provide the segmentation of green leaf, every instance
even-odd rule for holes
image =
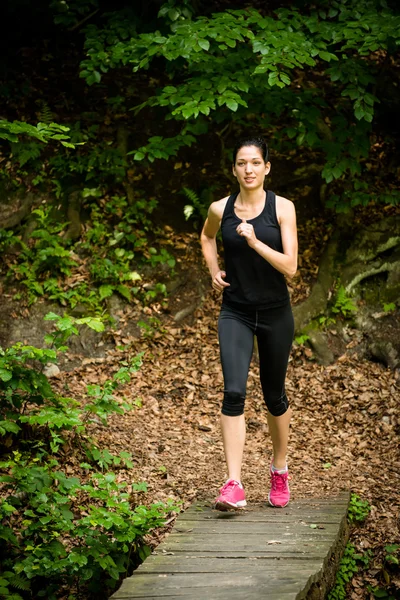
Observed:
[[[204,39],[200,39],[199,41],[198,39],[198,44],[203,50],[208,51],[210,47],[210,44],[208,40]]]
[[[236,112],[236,111],[238,107],[238,103],[234,100],[230,98],[229,97],[226,101],[226,104],[228,108],[234,112]]]
[[[0,379],[5,382],[9,381],[12,379],[13,375],[12,371],[7,370],[3,368],[0,368]]]
[[[104,323],[97,317],[85,317],[83,318],[75,320],[78,325],[86,325],[91,329],[97,332],[103,332],[105,328]]]
[[[100,300],[101,301],[109,297],[113,294],[114,290],[114,286],[107,284],[103,284],[105,285],[100,286],[99,290]]]
[[[124,297],[129,301],[131,301],[131,291],[129,287],[125,285],[118,285],[116,288],[117,291]]]
[[[270,72],[268,76],[268,83],[270,86],[277,85],[279,82],[278,73],[275,71],[271,72]]]
[[[280,73],[279,77],[282,82],[287,85],[288,85],[292,82],[291,81],[288,75],[284,73]]]
[[[321,51],[320,53],[319,51],[319,57],[323,60],[329,62],[332,60],[338,61],[336,60],[338,60],[337,56],[331,53],[325,51]]]
[[[172,20],[170,21],[175,21],[179,18],[180,14],[180,12],[174,8],[168,10],[168,17]]]

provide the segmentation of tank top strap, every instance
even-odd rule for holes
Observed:
[[[276,195],[273,191],[267,190],[267,195],[265,211],[266,211],[268,220],[271,224],[272,223],[278,227],[280,227],[277,217],[276,206]]]
[[[222,221],[229,216],[234,213],[234,204],[239,192],[234,192],[236,193],[231,194],[228,199],[225,206],[222,218]]]

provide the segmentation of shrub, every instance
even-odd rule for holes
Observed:
[[[3,542],[0,552],[0,597],[17,600],[27,597],[55,599],[62,589],[75,590],[83,589],[99,598],[105,590],[114,588],[120,577],[150,552],[142,537],[151,530],[163,524],[173,504],[130,505],[130,491],[126,483],[118,481],[115,472],[98,472],[111,468],[132,467],[131,456],[125,451],[116,456],[104,448],[99,448],[88,435],[87,425],[94,417],[106,426],[108,417],[115,412],[121,414],[137,405],[116,397],[117,388],[128,383],[132,374],[140,368],[142,355],[138,355],[129,363],[125,362],[103,385],[92,384],[87,387],[89,401],[82,406],[72,398],[64,398],[54,391],[43,371],[46,362],[56,362],[59,353],[66,350],[69,337],[79,333],[78,326],[86,325],[100,332],[104,327],[100,319],[87,317],[81,319],[49,313],[45,318],[54,322],[55,330],[44,338],[50,347],[43,349],[17,344],[6,350],[0,349],[0,409],[4,419],[0,423],[0,432],[3,436],[3,459],[1,463],[0,538]],[[79,477],[70,477],[65,473],[61,449],[66,443],[80,463]],[[135,492],[146,492],[145,483],[133,483],[130,488]]]

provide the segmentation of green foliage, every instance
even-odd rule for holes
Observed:
[[[385,303],[383,306],[384,313],[385,312],[390,313],[395,311],[396,309],[396,304],[394,303]]]
[[[342,559],[341,559],[334,586],[327,596],[327,600],[347,600],[346,586],[358,570],[357,563],[361,563],[364,567],[368,566],[371,557],[371,553],[367,552],[362,555],[356,553],[354,546],[349,541],[345,549]]]
[[[103,75],[111,70],[129,65],[135,73],[149,68],[154,60],[163,61],[167,77],[165,83],[149,93],[148,98],[134,109],[136,113],[146,107],[157,108],[161,117],[187,123],[174,138],[150,135],[148,143],[132,151],[135,160],[174,157],[179,147],[191,145],[197,134],[192,127],[204,115],[219,123],[232,121],[242,125],[245,113],[254,115],[267,113],[275,120],[282,116],[286,123],[281,140],[276,140],[276,144],[284,147],[284,137],[321,153],[326,160],[322,175],[328,184],[340,180],[343,193],[328,194],[330,205],[340,210],[368,202],[369,185],[365,180],[363,163],[370,150],[370,135],[376,107],[382,99],[378,97],[380,69],[374,58],[381,53],[394,54],[400,41],[400,17],[384,2],[346,0],[303,10],[294,8],[277,10],[274,14],[263,14],[255,9],[229,10],[207,16],[195,15],[190,4],[169,0],[159,11],[160,27],[149,32],[148,25],[141,32],[137,19],[127,19],[126,12],[114,12],[102,28],[92,24],[86,28],[86,58],[81,65],[81,75],[89,85],[101,82]],[[306,72],[305,78],[316,69],[325,76],[325,86],[313,89],[303,85],[296,87],[296,94],[290,89],[300,69]],[[378,195],[386,202],[398,202],[396,190]],[[270,118],[258,117],[258,129],[270,125]]]
[[[366,519],[371,509],[370,503],[366,500],[362,500],[358,495],[353,493],[351,495],[348,512],[348,518],[351,523],[360,523]]]
[[[5,350],[0,349],[0,410],[5,420],[1,421],[3,451],[0,480],[2,491],[0,502],[0,538],[2,542],[0,553],[0,596],[8,599],[22,597],[16,590],[53,599],[59,590],[85,587],[90,593],[99,594],[104,587],[112,589],[129,568],[131,560],[146,556],[149,552],[142,539],[150,530],[163,524],[173,504],[129,505],[130,494],[126,483],[118,481],[115,473],[106,469],[132,468],[132,458],[127,451],[115,456],[105,448],[99,448],[86,433],[87,424],[94,418],[106,426],[109,415],[131,410],[134,405],[116,395],[118,388],[129,383],[131,375],[140,369],[142,354],[137,355],[131,362],[123,361],[119,370],[101,385],[87,386],[88,402],[81,404],[70,398],[64,398],[54,391],[43,372],[43,367],[49,362],[57,362],[57,353],[67,350],[66,343],[71,335],[77,335],[79,326],[86,325],[97,331],[104,330],[100,319],[86,317],[81,319],[49,313],[45,318],[55,323],[54,331],[46,336],[46,341],[52,347],[43,349],[17,344]],[[65,446],[78,457],[82,455],[81,469],[86,473],[85,478],[67,476],[60,461],[60,448]],[[139,493],[146,491],[145,483],[132,483],[132,491]]]
[[[301,334],[295,337],[295,340],[296,344],[300,345],[304,345],[310,338],[307,334],[303,333],[305,334]]]
[[[23,600],[22,596],[18,593],[11,591],[14,589],[25,591],[30,591],[30,581],[22,574],[18,574],[12,571],[6,571],[0,574],[0,598],[7,598],[7,600]]]
[[[29,141],[31,142],[17,141],[19,142],[11,142],[11,151],[14,158],[18,162],[20,167],[24,166],[31,161],[34,161],[40,157],[42,153],[43,145],[38,142]]]
[[[154,136],[149,139],[147,144],[134,151],[129,152],[128,155],[133,155],[134,160],[140,161],[147,157],[148,161],[153,162],[157,159],[168,159],[176,155],[181,147],[190,147],[196,140],[194,136],[188,133],[185,133],[185,128],[182,133],[172,138],[164,138],[161,136]]]
[[[178,20],[189,19],[193,16],[193,8],[191,0],[169,0],[164,3],[159,11],[158,16],[168,19],[172,22],[174,22]]]
[[[373,594],[374,599],[392,600],[396,600],[396,596],[392,595],[390,592],[383,588],[377,587],[373,587],[369,585],[368,584],[367,589],[367,590]]]
[[[8,122],[10,121],[4,120],[0,120],[0,138],[15,143],[20,142],[20,138],[24,136],[35,138],[44,143],[47,143],[51,140],[59,141],[63,146],[70,148],[75,148],[75,145],[66,140],[70,140],[70,135],[66,134],[71,130],[68,127],[54,123],[39,123],[35,126],[24,122],[18,121]]]
[[[352,300],[348,295],[344,287],[341,284],[337,290],[333,305],[331,307],[331,311],[335,314],[341,314],[344,318],[348,318],[353,312],[357,311],[357,307]]]
[[[321,315],[317,320],[318,327],[323,328],[323,327],[327,327],[335,323],[335,319],[332,318],[325,315]]]
[[[98,5],[98,0],[68,0],[68,2],[64,0],[52,0],[50,3],[50,8],[54,16],[54,22],[67,28],[74,29],[82,21],[91,14],[97,13]]]
[[[72,256],[71,250],[66,247],[68,243],[64,242],[60,236],[66,225],[65,223],[57,224],[52,220],[49,209],[37,209],[32,212],[37,218],[37,227],[32,234],[33,243],[29,246],[21,242],[22,250],[18,258],[18,262],[12,265],[9,272],[9,276],[16,277],[27,289],[30,303],[34,302],[37,296],[42,296],[47,292],[53,300],[58,286],[57,276],[62,275],[69,276],[73,268],[79,266]]]
[[[115,472],[93,473],[87,482],[83,483],[76,477],[67,477],[56,460],[40,461],[36,458],[32,460],[15,453],[13,458],[0,464],[8,473],[0,478],[7,493],[7,498],[0,501],[0,513],[3,523],[0,527],[0,535],[6,542],[8,553],[7,564],[12,563],[13,572],[25,576],[35,584],[35,580],[45,582],[45,589],[49,589],[56,584],[59,589],[64,585],[75,585],[79,582],[86,582],[90,591],[100,591],[104,584],[112,589],[127,570],[131,551],[136,553],[143,545],[143,536],[151,529],[163,525],[166,515],[173,505],[153,504],[148,507],[141,505],[131,508],[126,483],[117,482]],[[85,507],[85,512],[77,517],[76,504],[78,499]],[[18,527],[20,540],[14,537],[13,528]],[[18,524],[16,517],[17,512],[23,515],[22,523]],[[142,491],[144,486],[133,484],[132,489]]]
[[[16,244],[19,245],[20,243],[20,239],[12,230],[0,229],[0,253],[3,255],[7,253],[10,249],[10,247]]]
[[[150,216],[156,205],[154,201],[138,200],[134,206],[129,206],[124,196],[113,196],[105,207],[105,215],[96,204],[92,205],[91,218],[91,227],[86,230],[82,239],[74,245],[63,236],[67,223],[56,222],[49,207],[32,211],[37,219],[36,229],[31,235],[31,243],[25,244],[10,232],[0,231],[0,247],[6,251],[15,242],[20,250],[16,261],[12,262],[8,274],[9,279],[15,279],[27,288],[29,304],[44,296],[61,304],[73,308],[79,303],[92,312],[102,312],[105,300],[116,292],[130,303],[135,295],[147,303],[166,296],[166,285],[160,282],[150,283],[142,280],[137,268],[149,267],[154,268],[161,267],[168,273],[175,267],[175,258],[165,249],[152,246],[147,236],[147,231],[153,235]],[[82,252],[90,255],[87,264],[87,277],[84,282],[80,277],[77,284],[67,286],[64,279],[73,278],[80,268]],[[87,195],[93,200],[92,196],[97,194],[97,190],[88,190]],[[124,219],[120,218],[124,212]]]
[[[160,333],[164,333],[166,331],[162,327],[161,321],[156,317],[149,317],[147,322],[139,320],[137,324],[141,331],[142,336],[145,338],[150,339],[154,338],[156,334]]]
[[[396,565],[396,566],[400,564],[400,545],[398,544],[389,544],[384,547],[385,553],[385,560],[388,564],[392,565]]]
[[[193,190],[184,186],[182,189],[183,194],[187,197],[191,204],[185,205],[184,210],[185,219],[187,220],[194,216],[199,217],[203,223],[206,218],[208,210],[208,196],[206,201]]]

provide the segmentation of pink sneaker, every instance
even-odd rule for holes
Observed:
[[[276,507],[285,507],[289,503],[290,497],[290,493],[288,481],[290,478],[287,469],[285,472],[273,471],[271,466],[270,470],[271,482],[271,489],[268,495],[268,500],[270,505]]]
[[[247,503],[246,502],[244,489],[242,485],[238,481],[230,479],[223,486],[220,490],[220,494],[217,498],[215,502],[215,509],[223,511],[231,509],[237,509],[245,507]]]

